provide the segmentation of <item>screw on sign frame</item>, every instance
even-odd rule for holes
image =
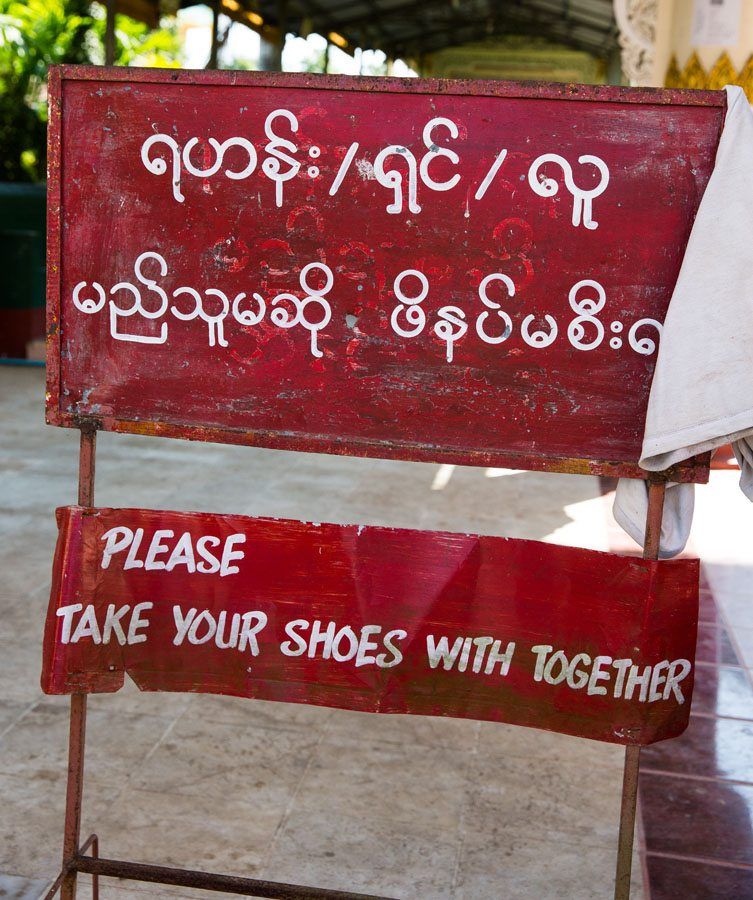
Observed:
[[[73,67],[53,70],[50,81],[47,421],[81,431],[78,505],[93,508],[96,430],[106,430],[352,455],[647,478],[637,463],[657,339],[691,225],[713,163],[726,102],[720,93],[492,83],[215,73],[97,70]],[[348,897],[354,894],[98,858],[96,839],[79,845],[87,694],[72,693],[63,868],[48,896],[74,897],[77,872],[199,887],[265,897]],[[640,746],[627,745],[614,897],[628,899]],[[644,558],[657,560],[666,481],[706,481],[709,460],[698,458],[651,477]],[[211,93],[212,120],[197,124],[196,111]],[[364,132],[336,132],[346,113]],[[234,210],[248,240],[227,231]],[[509,134],[495,124],[494,112],[510,116]],[[203,215],[206,196],[218,214]]]

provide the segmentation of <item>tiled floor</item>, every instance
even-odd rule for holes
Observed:
[[[500,725],[428,718],[378,717],[324,709],[193,695],[141,695],[132,687],[90,700],[84,832],[98,828],[105,854],[385,894],[408,900],[602,900],[611,896],[623,752],[619,747]],[[101,434],[97,468],[97,502],[103,505],[134,505],[481,532],[631,552],[637,550],[609,517],[609,501],[594,478],[346,459]],[[698,688],[691,728],[683,738],[644,751],[642,785],[644,866],[636,863],[632,900],[665,899],[752,898],[753,704],[747,666],[753,665],[753,616],[749,611],[753,515],[736,490],[734,472],[724,477],[698,492],[695,549],[707,561]],[[39,690],[40,642],[55,531],[52,508],[75,499],[76,434],[42,426],[42,372],[0,369],[0,753],[0,874],[0,897],[38,899],[59,865],[68,720],[66,698],[44,697]],[[103,900],[215,896],[107,880]]]
[[[363,715],[334,710],[201,695],[140,695],[131,685],[119,693],[90,699],[83,831],[98,830],[105,855],[382,894],[408,900],[572,900],[599,900],[610,895],[613,880],[623,752],[618,747],[525,729],[459,720]],[[102,434],[98,440],[96,501],[102,505],[207,510],[501,534],[570,543],[586,540],[607,547],[598,479],[327,457]],[[40,644],[55,533],[52,508],[75,499],[77,434],[42,426],[43,372],[0,368],[0,636],[0,874],[0,895],[35,898],[59,867],[67,736],[67,698],[43,696],[39,690]],[[103,884],[103,900],[200,894],[108,879]],[[641,867],[636,863],[635,900],[641,897]],[[84,878],[80,897],[90,896]]]
[[[651,900],[686,900],[690,898],[714,898],[718,900],[742,900],[753,897],[753,683],[749,657],[744,656],[739,638],[747,641],[753,614],[753,587],[748,569],[738,569],[739,579],[730,578],[728,571],[713,590],[705,571],[702,580],[696,682],[689,728],[680,738],[643,749],[639,790],[642,821],[641,846]]]
[[[689,728],[680,738],[646,747],[641,753],[638,836],[646,900],[748,900],[753,895],[753,506],[743,498],[737,486],[739,471],[713,472],[710,484],[696,489],[696,514],[686,555],[702,558],[696,676]],[[636,550],[614,522],[608,524],[610,548],[624,554]],[[606,499],[615,482],[601,482]]]

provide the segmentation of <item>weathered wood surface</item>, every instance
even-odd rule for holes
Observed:
[[[714,93],[460,82],[66,68],[54,70],[51,77],[48,422],[70,426],[87,423],[106,429],[328,452],[643,477],[637,466],[658,330],[664,316],[693,218],[711,170],[724,112],[724,96]],[[677,480],[705,480],[706,462],[690,461],[672,474]]]
[[[687,724],[692,694],[699,565],[695,560],[656,562],[528,541],[469,535],[178,512],[68,507],[57,511],[60,530],[45,637],[42,687],[48,693],[117,691],[127,672],[143,690],[210,692],[379,712],[453,716],[526,725],[618,743],[643,744],[681,734]],[[444,646],[444,656],[430,663],[430,652]]]

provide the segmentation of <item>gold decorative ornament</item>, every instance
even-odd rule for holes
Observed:
[[[753,102],[753,55],[751,55],[739,73],[736,82],[745,92],[750,102]]]
[[[697,53],[693,52],[686,64],[682,72],[683,86],[692,89],[708,89],[708,75],[703,66]]]
[[[670,61],[665,78],[665,87],[670,88],[679,88],[683,87],[682,76],[676,57],[673,55]]]
[[[705,69],[697,53],[694,51],[681,70],[675,55],[670,59],[664,82],[666,87],[713,90],[719,90],[729,83],[742,87],[751,103],[753,103],[753,53],[738,73],[727,52],[723,51],[709,71]]]
[[[713,90],[721,90],[726,84],[737,84],[738,75],[729,56],[725,51],[719,57],[709,73],[707,83],[709,88]]]

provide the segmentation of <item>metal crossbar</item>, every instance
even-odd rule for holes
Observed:
[[[99,876],[223,892],[274,900],[392,900],[392,898],[243,877],[113,859],[99,857],[97,836],[93,834],[86,841],[58,877],[43,900],[51,900],[61,888],[66,877],[74,873],[92,874],[93,878],[92,900],[98,900]],[[91,846],[93,855],[85,854]]]
[[[78,856],[74,863],[77,871],[98,876],[108,876],[148,882],[224,892],[275,900],[391,900],[386,897],[313,887],[200,871],[137,863],[128,861]]]

